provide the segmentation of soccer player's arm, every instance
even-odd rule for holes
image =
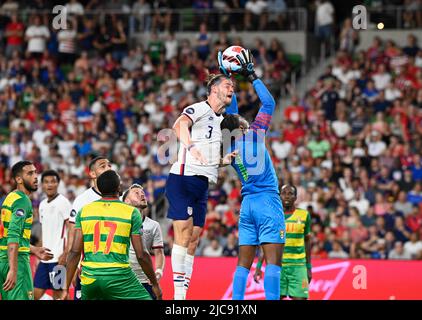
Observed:
[[[150,281],[153,287],[153,291],[157,298],[157,299],[161,300],[162,296],[162,293],[155,274],[151,258],[148,252],[144,249],[142,239],[142,220],[141,215],[138,209],[134,208],[132,215],[131,241],[139,264],[140,264],[142,269]]]
[[[183,110],[182,114],[175,122],[173,126],[173,130],[175,131],[177,137],[185,147],[191,154],[192,156],[203,164],[207,164],[208,162],[206,158],[202,154],[195,146],[192,142],[190,132],[190,128],[199,118],[205,114],[206,110],[198,106],[188,106]]]
[[[80,211],[75,208],[77,208],[77,204],[76,201],[75,201],[70,211],[69,212],[69,220],[67,232],[67,245],[65,250],[67,254],[70,252],[72,246],[75,230],[74,231],[77,212]]]
[[[237,101],[236,94],[233,94],[231,103],[226,109],[226,113],[229,114],[238,114],[238,106]]]
[[[17,199],[12,205],[12,212],[9,224],[7,236],[7,241],[9,269],[6,279],[3,286],[3,290],[7,291],[11,290],[15,287],[17,279],[18,263],[18,258],[19,242],[23,231],[28,209],[26,204],[21,199]]]
[[[259,255],[258,260],[255,271],[254,276],[254,280],[257,284],[262,278],[262,272],[261,268],[264,261],[264,255],[263,251],[261,247],[259,247]]]
[[[62,208],[63,221],[64,225],[64,230],[69,230],[71,223],[69,222],[70,214],[72,208],[70,202],[66,199],[63,203],[64,208]],[[68,252],[67,247],[69,242],[65,242],[67,237],[65,237],[64,242],[64,248],[63,252],[58,259],[58,264],[60,265],[64,265],[66,261]],[[62,237],[64,237],[64,234],[62,234]]]
[[[305,242],[306,262],[307,272],[308,278],[308,282],[309,284],[312,278],[312,274],[311,255],[311,220],[310,215],[311,214],[307,213],[307,218],[305,224],[305,230],[304,234]]]
[[[72,282],[74,276],[81,257],[81,253],[83,248],[83,238],[81,224],[80,216],[80,212],[76,215],[76,219],[73,230],[74,231],[73,240],[71,246],[71,248],[66,261],[66,288],[63,289],[67,293],[70,286]]]
[[[262,104],[257,115],[255,119],[251,125],[251,129],[255,131],[262,130],[265,132],[268,130],[276,104],[274,98],[264,84],[260,79],[257,79],[252,82],[255,91],[257,94]]]
[[[158,224],[154,232],[154,236],[152,249],[154,250],[155,262],[155,273],[158,281],[162,278],[164,270],[165,262],[164,248],[163,239],[160,227]]]

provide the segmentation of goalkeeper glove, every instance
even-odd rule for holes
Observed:
[[[224,74],[224,75],[229,77],[231,76],[231,72],[224,67],[223,62],[223,55],[221,51],[219,51],[218,54],[218,61],[220,73]]]
[[[245,50],[242,50],[240,56],[238,53],[237,58],[241,65],[241,67],[239,71],[239,73],[246,77],[251,82],[252,82],[258,78],[256,74],[254,69],[253,58],[251,51],[249,49]]]

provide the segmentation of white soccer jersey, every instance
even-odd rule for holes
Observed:
[[[51,251],[54,256],[52,260],[42,262],[46,263],[53,263],[58,262],[58,259],[65,249],[65,244],[66,232],[65,223],[69,218],[71,209],[71,205],[68,199],[60,194],[50,202],[46,198],[39,204],[39,217],[42,229],[42,242],[43,246],[51,250]]]
[[[101,194],[96,191],[93,187],[91,187],[75,198],[71,209],[70,214],[69,222],[74,223],[75,223],[77,213],[82,209],[82,207],[95,201],[101,199]]]
[[[150,217],[145,217],[142,224],[142,231],[143,229],[142,237],[144,250],[150,252],[155,249],[163,248],[163,240],[160,226],[158,222],[149,218]],[[140,282],[144,283],[148,283],[148,278],[143,271],[136,257],[135,252],[131,242],[129,253],[129,259],[132,270],[135,272]]]
[[[184,109],[182,113],[191,119],[193,123],[191,130],[191,141],[195,146],[204,156],[208,160],[208,165],[203,165],[191,155],[183,144],[180,145],[177,162],[172,165],[170,172],[174,174],[191,176],[196,175],[202,175],[208,177],[209,180],[216,183],[218,175],[218,169],[220,161],[220,151],[222,140],[222,135],[220,125],[224,117],[215,113],[206,101],[203,101],[189,106]]]

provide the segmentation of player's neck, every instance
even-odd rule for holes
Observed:
[[[102,199],[105,200],[118,200],[119,198],[119,196],[115,194],[109,194],[111,195],[104,194],[103,196],[102,194]]]
[[[284,213],[287,214],[292,214],[295,210],[296,209],[295,206],[291,206],[293,207],[285,207],[284,210],[285,208]]]
[[[32,192],[26,189],[24,186],[18,185],[16,189],[18,191],[22,192],[28,196],[28,197],[30,196]]]
[[[224,105],[217,97],[209,96],[206,101],[207,103],[211,108],[214,112],[214,113],[219,114],[218,112]]]
[[[47,202],[49,203],[55,199],[59,194],[60,193],[55,193],[55,194],[51,196],[47,196]]]

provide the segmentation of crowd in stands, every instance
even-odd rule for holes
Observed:
[[[24,158],[34,162],[38,170],[56,169],[61,177],[59,191],[71,201],[88,186],[87,164],[92,157],[99,154],[107,156],[121,175],[124,188],[135,182],[144,185],[151,205],[163,198],[169,165],[161,165],[156,157],[161,144],[157,137],[162,129],[170,128],[185,106],[204,99],[206,93],[204,82],[208,73],[218,72],[217,51],[241,42],[240,38],[229,39],[223,31],[213,38],[203,23],[199,29],[205,38],[176,40],[174,33],[152,33],[149,42],[129,46],[127,36],[127,23],[112,14],[103,22],[93,18],[71,19],[67,30],[54,30],[48,17],[35,15],[23,22],[13,11],[3,16],[0,64],[0,191],[2,200],[12,189],[10,166]],[[420,259],[422,246],[422,52],[414,36],[410,36],[406,47],[399,47],[393,42],[375,38],[372,47],[363,51],[356,51],[353,45],[342,48],[331,65],[304,98],[293,95],[289,106],[281,98],[282,87],[289,79],[291,68],[280,42],[274,38],[269,46],[259,37],[252,49],[258,74],[272,91],[284,121],[273,123],[268,133],[267,143],[281,184],[292,183],[298,188],[297,207],[308,209],[312,218],[312,257],[329,258]],[[217,184],[210,188],[207,220],[197,253],[208,256],[237,256],[237,227],[240,205],[240,183],[231,168],[223,168]],[[245,79],[236,77],[237,95],[240,113],[251,120],[259,107],[259,99]],[[167,254],[172,246],[172,228],[164,230]],[[40,189],[34,196],[35,228],[38,205],[43,196]]]

